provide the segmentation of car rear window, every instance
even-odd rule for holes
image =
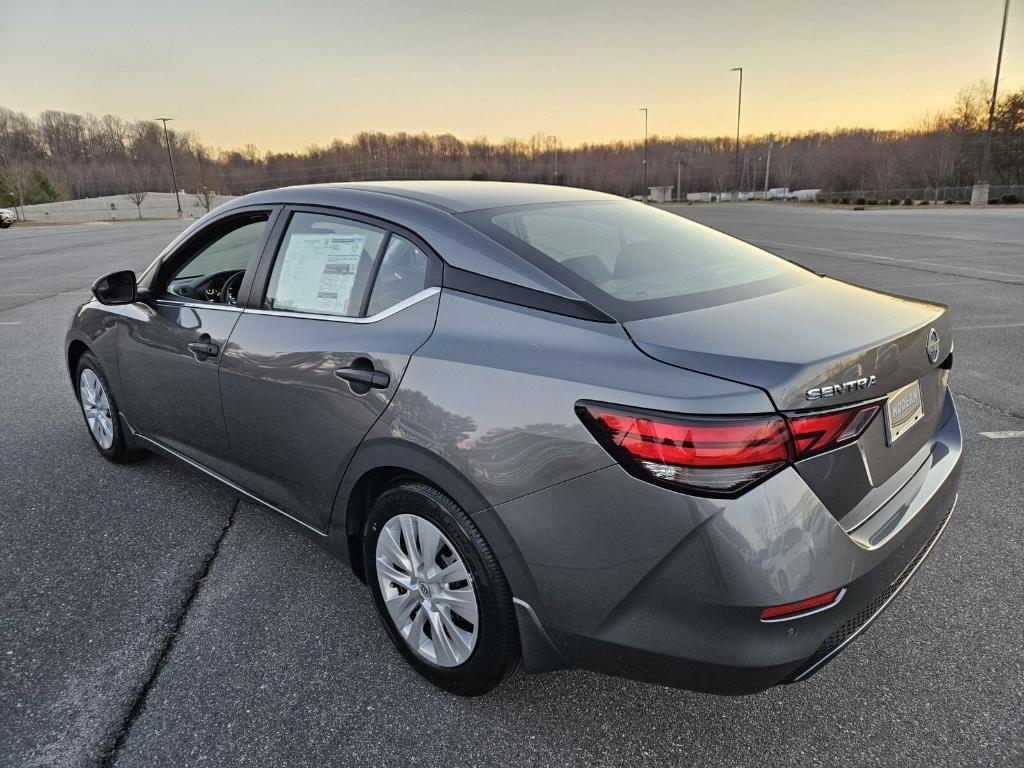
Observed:
[[[663,210],[629,200],[531,205],[471,212],[463,218],[510,249],[549,272],[598,306],[616,316],[652,315],[688,308],[687,297],[695,297],[701,305],[783,286],[799,269],[790,263],[746,243]],[[622,304],[636,304],[623,310]]]

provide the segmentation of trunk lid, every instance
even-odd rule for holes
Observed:
[[[623,323],[636,345],[646,354],[667,363],[765,389],[780,411],[821,409],[877,398],[925,376],[948,356],[952,346],[947,309],[941,305],[875,292],[828,278],[821,278],[781,291],[674,314]],[[933,363],[926,348],[932,327],[940,337],[937,362]]]
[[[939,427],[945,394],[945,377],[939,368],[953,349],[947,309],[943,306],[875,292],[825,278],[790,289],[687,312],[624,323],[625,327],[641,351],[664,362],[762,388],[782,412],[825,410],[862,401],[880,399],[918,380],[924,416],[895,441],[888,440],[884,407],[864,433],[852,443],[797,462],[796,469],[833,515],[849,530],[866,519],[901,487],[926,459],[927,447]],[[939,347],[934,363],[927,347],[932,328],[938,333]]]

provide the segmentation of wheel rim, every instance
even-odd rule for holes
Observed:
[[[400,514],[390,519],[382,529],[376,545],[376,569],[380,589],[391,620],[411,649],[420,657],[438,666],[453,667],[464,663],[473,652],[478,634],[479,610],[471,575],[450,540],[430,521],[412,514]]]
[[[91,433],[100,447],[105,450],[109,449],[113,444],[114,435],[112,418],[108,396],[104,386],[97,375],[92,369],[87,368],[82,371],[79,384],[81,406]]]

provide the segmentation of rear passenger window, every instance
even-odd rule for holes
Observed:
[[[375,261],[385,236],[385,231],[359,222],[321,214],[295,213],[290,221],[276,259],[264,303],[265,309],[344,316],[358,316]]]
[[[399,235],[392,235],[374,283],[366,315],[374,315],[412,296],[426,287],[428,267],[428,256],[409,241]]]

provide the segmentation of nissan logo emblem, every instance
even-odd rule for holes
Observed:
[[[938,362],[940,351],[940,338],[938,333],[935,328],[931,328],[928,334],[926,349],[929,360],[933,363]]]

